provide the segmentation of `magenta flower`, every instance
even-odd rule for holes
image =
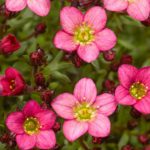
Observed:
[[[39,104],[35,101],[34,100],[30,100],[30,101],[26,103],[27,104],[23,107],[22,111],[16,112],[14,112],[9,115],[6,120],[6,124],[9,130],[15,134],[16,134],[16,140],[17,144],[20,149],[25,150],[31,149],[34,147],[36,147],[40,149],[49,149],[54,147],[56,143],[56,140],[54,131],[52,129],[56,119],[56,116],[53,111],[44,109],[41,108]]]
[[[83,78],[75,85],[74,94],[75,95],[73,95],[69,93],[64,93],[55,98],[52,103],[52,106],[59,116],[65,119],[66,119],[63,125],[63,132],[65,136],[69,141],[73,141],[75,140],[87,132],[91,135],[95,137],[105,137],[109,135],[110,131],[110,122],[108,116],[110,115],[115,111],[116,107],[116,103],[113,95],[109,94],[104,94],[97,96],[97,92],[96,87],[94,83],[91,79],[87,78]]]
[[[3,96],[17,95],[22,93],[25,88],[26,84],[25,86],[25,82],[22,76],[15,68],[10,67],[5,70],[5,75],[0,77],[0,90],[1,88],[0,92],[1,90],[0,94]]]
[[[149,0],[103,0],[104,6],[107,10],[119,12],[123,11],[127,11],[128,15],[135,19],[141,21],[145,20],[149,17],[150,9],[150,5]]]
[[[8,35],[1,39],[0,44],[0,53],[5,54],[9,54],[13,53],[13,52],[18,50],[20,47],[20,43],[19,42],[14,35],[10,34],[8,34]]]
[[[48,14],[50,10],[50,0],[5,0],[6,2],[6,8],[10,11],[15,11],[17,12],[22,10],[27,6],[35,13],[40,16],[44,16],[48,15]]]
[[[144,114],[149,114],[150,112],[150,67],[145,67],[141,69],[138,69],[133,66],[129,65],[121,65],[123,66],[119,67],[118,74],[120,82],[120,84],[117,88],[115,92],[115,95],[117,102],[123,105],[131,105],[140,112]]]
[[[96,6],[98,7],[93,7],[90,9],[84,14],[74,7],[65,7],[61,10],[60,17],[62,28],[56,35],[54,39],[54,44],[57,48],[70,52],[77,50],[77,52],[81,59],[82,59],[87,62],[91,62],[97,59],[98,56],[100,51],[106,51],[111,49],[115,46],[116,42],[116,37],[113,31],[107,28],[105,28],[107,18],[105,10],[103,8]]]

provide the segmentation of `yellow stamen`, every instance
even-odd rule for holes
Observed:
[[[88,25],[85,23],[81,23],[83,24],[79,26],[75,29],[74,36],[74,40],[76,44],[85,45],[87,45],[93,42],[95,38],[94,34],[94,30]]]
[[[26,119],[24,123],[24,130],[27,134],[31,135],[35,134],[39,132],[40,125],[38,120],[37,119],[37,118],[30,117]]]
[[[136,82],[132,84],[129,91],[130,91],[131,96],[138,100],[141,100],[145,95],[146,97],[146,95],[148,91],[148,87],[144,85],[145,84],[138,82]]]
[[[89,121],[96,117],[96,110],[97,112],[96,108],[90,105],[86,102],[82,102],[82,103],[79,104],[79,103],[73,108],[74,116],[78,121]]]

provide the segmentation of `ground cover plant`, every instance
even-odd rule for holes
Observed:
[[[150,48],[150,0],[0,0],[0,150],[42,150],[46,149],[51,150],[150,150],[150,56],[149,52]]]

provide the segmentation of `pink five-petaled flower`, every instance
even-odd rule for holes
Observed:
[[[22,10],[27,6],[35,13],[40,16],[44,16],[48,15],[48,14],[50,10],[50,0],[5,0],[6,2],[6,6],[9,11],[15,11],[17,12]]]
[[[112,114],[115,111],[116,107],[116,103],[113,95],[109,94],[104,94],[97,96],[97,92],[96,87],[94,83],[91,79],[87,78],[81,78],[75,86],[74,93],[73,95],[69,93],[64,93],[58,96],[53,100],[52,105],[53,109],[56,111],[59,116],[65,119],[66,119],[63,125],[63,132],[65,136],[69,141],[73,141],[77,139],[85,133],[87,132],[91,135],[95,137],[105,137],[109,135],[110,131],[110,122],[108,116]]]
[[[119,12],[124,11],[126,10],[129,15],[133,18],[137,20],[142,21],[148,19],[150,11],[150,5],[149,0],[103,0],[104,6],[107,10]]]
[[[74,7],[64,7],[61,11],[60,15],[60,19],[62,27],[62,30],[57,33],[54,39],[54,44],[57,48],[70,52],[77,50],[78,56],[86,62],[91,62],[95,60],[98,56],[100,51],[105,51],[109,50],[115,46],[117,40],[115,35],[114,32],[107,28],[105,28],[106,23],[107,19],[106,13],[104,9],[100,7],[96,6],[97,7],[93,7],[90,9],[84,14],[76,8]]]
[[[2,96],[6,96],[15,95],[21,94],[25,88],[26,86],[25,82],[22,76],[15,68],[10,67],[5,70],[5,75],[1,76],[0,77],[0,85],[1,89],[0,87],[1,91],[0,89],[1,92],[0,93]]]
[[[42,109],[39,104],[35,101],[33,100],[28,101],[22,110],[23,111],[14,112],[9,115],[6,120],[6,124],[9,130],[15,134],[16,134],[16,140],[18,147],[22,150],[26,150],[31,149],[34,147],[36,147],[40,149],[49,149],[54,147],[56,143],[56,140],[54,131],[52,129],[56,119],[56,116],[53,111],[45,109]]]
[[[120,84],[117,88],[115,92],[115,95],[117,102],[123,105],[131,105],[140,112],[144,114],[150,114],[150,67],[146,67],[139,69],[135,68],[134,66],[128,65],[121,65],[123,66],[119,67],[118,74],[120,82]]]

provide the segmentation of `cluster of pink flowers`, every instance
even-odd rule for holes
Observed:
[[[150,100],[149,96],[150,80],[150,67],[146,67],[139,70],[133,66],[129,65],[123,65],[119,68],[118,75],[119,75],[120,85],[116,89],[115,96],[111,94],[105,93],[97,96],[97,90],[95,85],[93,81],[89,78],[83,78],[78,81],[74,89],[73,94],[67,93],[63,93],[59,95],[52,101],[51,105],[57,114],[65,120],[63,126],[63,132],[66,138],[71,142],[76,140],[80,137],[87,132],[91,135],[95,137],[106,137],[110,134],[111,126],[110,121],[108,117],[116,110],[117,104],[127,105],[131,105],[140,112],[144,114],[150,114]],[[36,147],[42,149],[48,149],[54,147],[56,143],[55,135],[52,128],[55,123],[56,117],[54,113],[50,110],[41,108],[37,102],[31,99],[24,107],[22,111],[12,113],[8,116],[6,120],[6,124],[9,130],[14,133],[16,137],[16,141],[20,149],[30,149]],[[12,68],[6,69],[6,76],[4,80],[9,83],[14,77],[10,76],[10,71],[14,71],[13,74],[15,74],[15,79],[20,82],[17,78],[18,72]],[[15,92],[19,88],[20,90],[20,83],[15,84]],[[13,92],[9,90],[4,92]]]
[[[3,96],[17,95],[22,93],[24,91],[25,87],[26,87],[25,82],[22,76],[15,68],[10,67],[5,70],[5,75],[1,75],[0,78],[0,95]]]
[[[104,8],[110,11],[120,12],[127,11],[128,15],[135,19],[141,21],[148,19],[148,17],[150,13],[150,5],[149,0],[102,0],[103,4],[104,4]],[[50,0],[14,0],[6,0],[6,6],[8,10],[13,11],[20,11],[24,9],[27,6],[35,13],[40,16],[44,16],[48,15],[49,11],[50,11],[50,7],[51,5]],[[82,4],[82,0],[80,3]],[[84,0],[83,3],[85,3]]]
[[[94,83],[91,79],[87,78],[82,78],[84,79],[79,80],[77,84],[75,85],[74,94],[66,93],[61,94],[53,100],[52,104],[51,104],[53,108],[57,113],[62,118],[66,119],[63,126],[63,131],[65,136],[69,141],[73,141],[77,139],[85,133],[87,132],[91,135],[95,137],[107,137],[110,133],[111,124],[108,117],[116,110],[117,104],[115,98],[112,94],[107,94],[107,93],[97,96],[97,91],[96,87]],[[36,147],[42,149],[49,149],[54,147],[56,143],[55,133],[52,129],[53,125],[55,124],[56,116],[51,110],[41,108],[39,104],[33,100],[29,100],[26,104],[21,111],[15,112],[9,114],[6,120],[6,124],[8,128],[11,132],[15,134],[17,144],[20,149],[30,149]]]
[[[6,0],[6,6],[8,10],[17,12],[22,10],[27,6],[35,13],[40,16],[44,16],[48,15],[48,14],[50,10],[50,0]]]
[[[106,9],[111,11],[120,12],[127,11],[128,15],[135,19],[141,21],[148,19],[148,18],[150,14],[150,1],[148,0],[102,0],[104,4],[104,8],[106,8]]]
[[[63,126],[63,132],[66,138],[70,141],[74,141],[76,140],[87,132],[94,137],[106,137],[110,134],[111,126],[109,116],[114,113],[118,104],[127,105],[131,105],[140,112],[144,114],[150,114],[150,67],[146,67],[138,69],[130,65],[123,65],[119,68],[118,73],[120,84],[115,91],[115,95],[107,93],[97,95],[97,91],[96,86],[92,79],[88,78],[81,78],[76,84],[72,95],[66,92],[59,95],[52,101],[51,105],[57,114],[59,116],[65,120]],[[54,43],[55,47],[70,53],[77,51],[76,52],[81,59],[88,63],[90,63],[98,58],[100,52],[104,52],[112,49],[116,44],[117,38],[114,32],[106,27],[107,17],[105,9],[118,12],[126,11],[133,18],[140,21],[146,20],[149,16],[150,10],[150,5],[149,0],[103,0],[104,8],[97,6],[91,8],[84,14],[78,9],[74,7],[64,7],[60,13],[60,20],[62,28],[61,30],[57,32],[54,38]],[[56,144],[56,139],[54,131],[52,129],[56,120],[56,115],[51,109],[44,109],[34,100],[29,100],[21,111],[14,112],[8,115],[6,122],[8,129],[15,134],[16,141],[19,148],[26,150],[36,147],[40,149],[52,149]],[[15,68],[10,67],[6,69],[5,74],[0,76],[0,96],[12,96],[21,94],[25,90],[26,86],[25,82],[22,76]],[[35,13],[40,16],[47,16],[50,10],[50,0],[6,0],[6,6],[9,11],[21,11],[27,6]],[[7,54],[11,53],[19,49],[20,45],[17,39],[13,35],[9,34],[0,41],[0,53]],[[32,64],[39,64],[39,59]],[[38,56],[34,53],[32,57]]]

